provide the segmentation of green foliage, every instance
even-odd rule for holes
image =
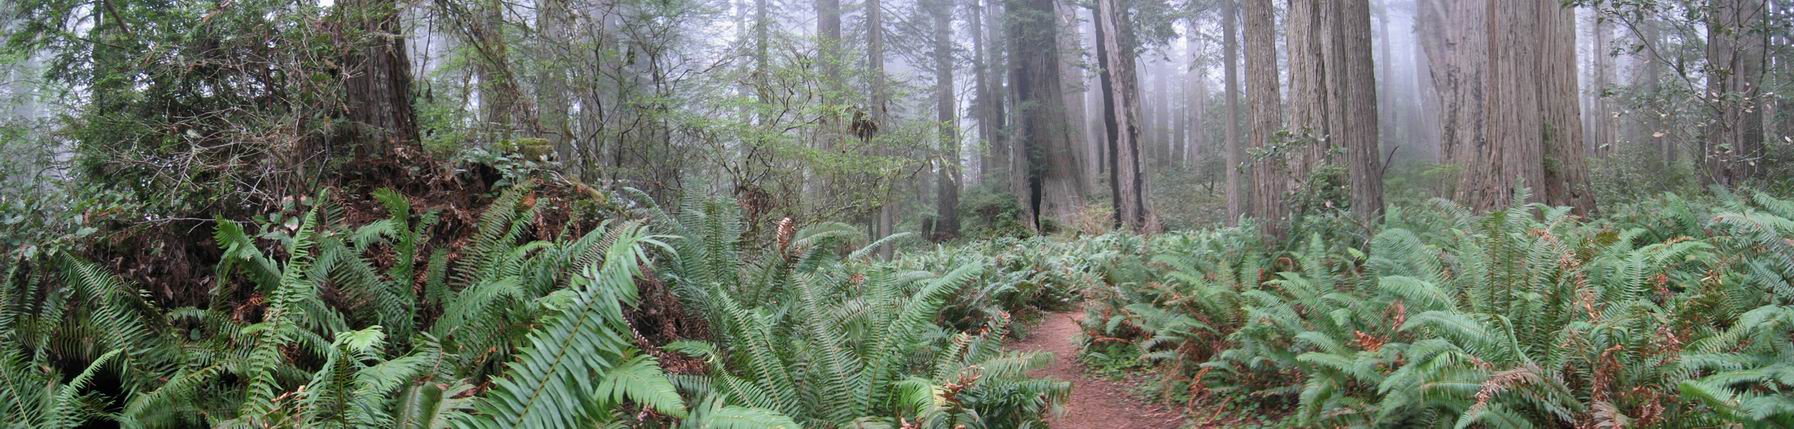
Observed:
[[[1032,235],[1025,225],[1021,223],[1022,210],[1014,195],[986,186],[980,186],[969,189],[961,196],[959,211],[961,215],[961,236],[971,240],[983,240],[1007,237],[1022,238]]]
[[[220,219],[214,236],[222,252],[211,306],[164,309],[107,269],[66,252],[39,252],[10,263],[0,297],[0,407],[11,418],[5,427],[72,427],[107,423],[130,427],[520,427],[657,426],[777,428],[899,424],[907,420],[938,428],[1038,425],[1047,409],[1066,400],[1070,385],[1024,374],[1047,364],[1049,355],[1002,351],[1012,320],[1003,312],[961,330],[944,323],[943,314],[959,293],[986,279],[982,264],[958,263],[934,272],[914,270],[912,262],[871,263],[868,254],[894,236],[846,253],[844,246],[863,240],[852,226],[829,224],[782,228],[772,244],[743,241],[734,203],[693,199],[676,216],[647,203],[643,221],[608,221],[580,236],[534,237],[539,208],[528,185],[505,190],[485,211],[457,250],[431,243],[438,214],[415,211],[406,196],[388,189],[373,193],[388,217],[358,226],[341,225],[328,197],[302,200],[303,216],[264,216],[253,227]],[[655,346],[634,332],[632,311],[650,267],[710,323],[712,336]],[[677,353],[701,359],[704,374],[667,374],[659,364]],[[684,236],[650,236],[648,222]]]
[[[1140,361],[1153,363],[1171,379],[1194,378],[1189,400],[1206,404],[1242,399],[1294,426],[1528,427],[1538,425],[1674,427],[1723,425],[1786,426],[1794,416],[1788,397],[1791,341],[1790,282],[1794,273],[1790,203],[1759,192],[1697,203],[1670,196],[1617,209],[1609,219],[1584,223],[1561,209],[1527,204],[1477,217],[1445,201],[1421,208],[1392,208],[1381,230],[1362,248],[1353,240],[1320,237],[1347,225],[1309,227],[1307,238],[1286,248],[1265,247],[1250,229],[1171,234],[1152,238],[1148,279],[1119,283],[1090,310],[1089,329],[1114,339],[1095,338],[1089,347],[1114,356],[1114,341],[1136,344]]]
[[[1071,387],[1067,383],[1029,378],[1024,372],[1047,364],[1048,355],[1001,351],[1011,320],[1004,315],[980,320],[968,328],[941,324],[951,299],[984,280],[988,270],[974,260],[868,262],[871,249],[890,240],[879,240],[851,252],[836,253],[846,243],[864,241],[854,228],[827,223],[802,228],[782,223],[774,243],[764,247],[742,242],[739,218],[732,203],[691,198],[676,215],[650,204],[643,215],[679,235],[669,241],[669,248],[679,255],[663,269],[683,302],[706,313],[714,338],[669,344],[666,349],[704,360],[709,368],[707,375],[678,377],[680,391],[723,404],[721,410],[745,418],[758,418],[727,407],[755,407],[786,416],[805,427],[896,426],[905,420],[931,427],[1012,427],[1039,423],[1047,408],[1064,401]],[[694,411],[693,416],[715,415],[713,411]]]

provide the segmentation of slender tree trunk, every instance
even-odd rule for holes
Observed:
[[[754,0],[754,15],[753,19],[754,43],[754,60],[755,64],[754,75],[758,102],[764,106],[771,103],[769,76],[771,72],[769,62],[770,22],[769,18],[770,0]]]
[[[1387,4],[1390,0],[1374,0],[1374,16],[1376,23],[1376,35],[1381,38],[1374,40],[1377,49],[1375,89],[1378,97],[1379,130],[1390,131],[1405,129],[1400,122],[1404,115],[1399,113],[1394,101],[1398,99],[1397,79],[1393,73],[1394,55],[1392,51],[1393,40],[1389,28],[1389,13]],[[1379,132],[1379,146],[1383,148],[1394,148],[1402,144],[1394,140],[1396,132]]]
[[[548,63],[538,67],[538,104],[545,137],[556,151],[561,160],[571,160],[574,155],[573,133],[569,125],[568,115],[570,100],[565,66],[559,63]],[[539,54],[544,58],[555,58],[560,54],[551,44],[565,42],[568,38],[568,30],[571,12],[565,0],[541,0],[538,5],[539,28],[543,36],[543,48]]]
[[[1592,14],[1594,19],[1591,56],[1593,63],[1593,78],[1591,82],[1593,87],[1588,90],[1591,96],[1591,110],[1588,114],[1593,118],[1593,129],[1588,133],[1592,139],[1588,144],[1591,153],[1608,153],[1616,147],[1618,137],[1616,123],[1605,94],[1613,84],[1614,67],[1612,57],[1609,53],[1612,30],[1612,23],[1596,11]]]
[[[1225,141],[1224,156],[1226,210],[1229,224],[1235,223],[1245,212],[1247,204],[1247,193],[1242,190],[1242,164],[1246,159],[1240,139],[1240,119],[1238,69],[1239,65],[1238,52],[1239,46],[1237,26],[1238,5],[1236,0],[1220,0],[1224,3],[1221,9],[1223,33],[1223,73],[1227,124],[1224,128]]]
[[[1100,82],[1101,70],[1097,70],[1096,77],[1097,81],[1086,85],[1082,95],[1085,101],[1086,125],[1088,140],[1085,144],[1086,161],[1085,174],[1094,191],[1102,179],[1106,177],[1104,168],[1108,165],[1107,154],[1108,131],[1105,120],[1103,94]],[[1096,53],[1094,8],[1080,7],[1088,15],[1092,15],[1088,37],[1080,37],[1080,43],[1090,46],[1088,52],[1093,52],[1089,65],[1100,62]]]
[[[1053,0],[1008,0],[1008,30],[1013,48],[1013,74],[1020,124],[1017,145],[1024,148],[1016,172],[1024,178],[1022,197],[1026,224],[1037,231],[1046,232],[1075,224],[1084,203],[1080,189],[1085,189],[1081,166],[1076,163],[1078,149],[1071,139],[1058,64],[1059,59],[1056,18]]]
[[[1242,0],[1244,7],[1245,29],[1244,33],[1247,94],[1251,105],[1250,147],[1259,150],[1269,150],[1275,142],[1275,135],[1282,125],[1275,44],[1275,25],[1270,0]],[[1287,214],[1284,205],[1287,169],[1283,163],[1275,160],[1266,159],[1250,161],[1254,193],[1250,213],[1263,224],[1265,233],[1273,237],[1281,237]]]
[[[1739,186],[1754,177],[1763,153],[1763,134],[1762,111],[1757,106],[1763,69],[1763,49],[1764,37],[1759,27],[1764,16],[1763,2],[1742,0],[1714,0],[1709,6],[1707,57],[1708,64],[1707,93],[1716,100],[1717,111],[1707,127],[1702,154],[1710,182],[1729,187]]]
[[[1011,134],[1012,122],[1007,107],[1014,95],[1008,84],[1012,71],[1006,60],[1008,52],[1007,44],[1008,38],[1002,6],[1006,0],[985,0],[983,23],[986,32],[989,91],[988,115],[992,122],[993,133],[989,136],[991,157],[986,165],[990,174],[986,176],[989,181],[1009,190],[1019,196],[1021,189],[1014,178],[1020,173],[1013,173],[1015,147]]]
[[[976,179],[979,184],[986,184],[993,180],[993,170],[996,166],[995,134],[999,126],[993,114],[993,107],[995,92],[990,81],[984,36],[985,26],[982,0],[970,0],[968,23],[973,53],[972,67],[974,84],[973,115],[978,124],[978,167]]]
[[[881,0],[866,0],[866,11],[868,70],[870,81],[870,118],[875,125],[873,133],[877,133],[877,129],[888,125],[888,99],[884,61],[883,9]],[[880,207],[874,227],[876,237],[881,238],[893,234],[897,216],[896,183],[886,183],[883,197],[880,202]],[[893,255],[892,246],[882,246],[878,252],[881,258],[888,259]],[[875,145],[880,153],[888,156],[896,154],[892,151]]]
[[[1639,134],[1657,140],[1665,168],[1676,166],[1679,151],[1674,138],[1661,138],[1669,132],[1663,119],[1668,113],[1667,108],[1662,101],[1662,92],[1660,88],[1665,64],[1657,55],[1649,55],[1642,77],[1646,86],[1648,110],[1643,114],[1646,130]],[[1642,24],[1644,36],[1649,44],[1660,45],[1662,41],[1657,20],[1653,18],[1646,18]]]
[[[816,149],[833,151],[842,137],[844,125],[838,111],[842,106],[842,98],[845,94],[845,83],[842,77],[844,58],[841,54],[842,32],[840,0],[815,0],[818,53],[818,61],[821,71],[821,112],[817,122],[815,138]],[[820,171],[812,176],[812,182],[808,183],[813,207],[824,207],[834,200],[833,189],[834,178],[829,171]]]
[[[1099,64],[1103,72],[1101,81],[1104,97],[1105,126],[1108,131],[1108,151],[1111,199],[1114,207],[1114,222],[1116,226],[1138,231],[1144,226],[1146,218],[1142,193],[1143,182],[1138,138],[1140,133],[1134,119],[1138,116],[1139,104],[1134,98],[1138,93],[1134,86],[1134,60],[1131,48],[1122,42],[1129,40],[1122,32],[1127,31],[1124,6],[1117,4],[1117,0],[1097,0],[1094,16]]]
[[[1192,29],[1188,36],[1190,49],[1186,82],[1186,108],[1179,116],[1184,122],[1179,128],[1180,141],[1182,146],[1180,161],[1183,166],[1191,166],[1195,162],[1196,154],[1200,153],[1205,145],[1202,131],[1206,111],[1208,94],[1205,65],[1201,61],[1202,34]]]
[[[952,0],[930,0],[930,6],[933,25],[935,89],[941,158],[940,176],[937,182],[937,216],[933,238],[937,241],[944,241],[958,236],[959,224],[957,209],[959,188],[961,180],[959,144],[954,84],[951,22]]]

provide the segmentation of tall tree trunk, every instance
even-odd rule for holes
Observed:
[[[1295,137],[1290,143],[1290,150],[1280,161],[1286,164],[1285,187],[1279,193],[1285,195],[1293,194],[1307,188],[1315,168],[1329,162],[1330,147],[1336,144],[1331,134],[1334,123],[1333,108],[1337,97],[1332,82],[1339,71],[1338,63],[1332,62],[1339,52],[1333,38],[1337,33],[1338,24],[1331,17],[1335,4],[1332,0],[1289,0],[1285,25],[1286,46],[1289,68],[1289,128]],[[1285,215],[1295,215],[1300,213],[1289,212]]]
[[[1364,220],[1373,219],[1381,210],[1380,156],[1377,139],[1377,112],[1373,54],[1370,41],[1369,0],[1290,0],[1287,30],[1291,76],[1291,128],[1296,130],[1302,145],[1287,159],[1293,184],[1284,192],[1314,191],[1313,187],[1330,184],[1307,182],[1318,178],[1316,168],[1337,161],[1331,159],[1335,148],[1343,150],[1346,177],[1339,178],[1349,184],[1351,208]]]
[[[1707,127],[1702,153],[1707,173],[1711,182],[1728,187],[1740,186],[1754,176],[1763,153],[1763,133],[1762,110],[1756,107],[1763,67],[1764,37],[1759,27],[1764,17],[1763,2],[1742,0],[1714,0],[1709,6],[1707,57],[1708,65],[1707,93],[1716,99],[1714,117]]]
[[[1588,153],[1582,139],[1584,135],[1580,128],[1580,113],[1574,96],[1578,94],[1576,62],[1575,14],[1573,9],[1555,0],[1538,0],[1534,9],[1538,22],[1534,39],[1539,45],[1537,69],[1532,78],[1537,84],[1539,110],[1543,115],[1542,131],[1545,157],[1541,160],[1546,182],[1542,185],[1547,204],[1571,207],[1577,214],[1591,216],[1596,208],[1585,159]],[[1598,118],[1603,127],[1611,120],[1604,115]]]
[[[1381,151],[1379,147],[1379,117],[1376,68],[1372,56],[1369,0],[1346,0],[1336,3],[1342,12],[1340,26],[1343,44],[1343,96],[1344,127],[1337,135],[1347,152],[1352,211],[1367,223],[1379,217],[1383,209]]]
[[[566,66],[559,63],[541,64],[537,69],[537,79],[539,86],[537,98],[544,135],[562,161],[571,160],[574,155],[573,135],[568,118],[570,100]],[[555,58],[561,54],[554,44],[567,42],[571,12],[565,0],[540,0],[538,6],[538,25],[543,36],[539,54],[543,58]]]
[[[1022,198],[1026,224],[1037,231],[1046,232],[1075,224],[1084,203],[1080,190],[1085,188],[1081,167],[1076,162],[1078,149],[1071,139],[1058,64],[1059,58],[1054,0],[1007,0],[1008,30],[1013,51],[1014,84],[1020,121],[1017,145],[1024,148],[1016,172],[1025,178]]]
[[[840,0],[815,0],[818,53],[818,62],[821,72],[821,112],[818,119],[815,137],[816,148],[825,151],[833,151],[843,136],[844,123],[837,111],[841,108],[846,86],[842,74],[842,66],[845,59],[841,54],[842,32]],[[814,175],[809,186],[813,207],[821,207],[834,199],[833,184],[835,179],[830,172],[822,171]]]
[[[1607,153],[1616,148],[1617,138],[1617,126],[1605,94],[1613,84],[1614,67],[1612,57],[1609,53],[1611,41],[1612,23],[1600,14],[1598,10],[1591,13],[1593,21],[1591,42],[1592,76],[1591,83],[1592,87],[1587,92],[1591,95],[1590,112],[1585,112],[1591,119],[1592,129],[1588,130],[1590,153]]]
[[[1108,149],[1110,186],[1115,225],[1137,231],[1143,229],[1147,217],[1144,204],[1140,154],[1139,129],[1135,122],[1140,108],[1136,96],[1133,50],[1125,42],[1133,39],[1124,33],[1132,30],[1127,26],[1124,5],[1117,4],[1119,0],[1096,0],[1094,16],[1098,56],[1102,72],[1101,83],[1104,96],[1105,125],[1108,132]]]
[[[1000,101],[993,99],[997,92],[992,86],[989,74],[987,52],[985,48],[985,37],[984,8],[982,0],[970,0],[968,24],[973,53],[973,79],[974,89],[972,114],[978,125],[978,167],[976,179],[979,184],[988,184],[992,179],[996,161],[995,136],[998,126],[992,104]]]
[[[883,9],[881,0],[866,0],[867,47],[868,71],[870,79],[870,116],[873,123],[872,133],[876,134],[878,129],[888,125],[888,99],[884,61]],[[897,216],[896,183],[884,183],[884,190],[874,227],[876,238],[882,238],[893,234]],[[881,258],[888,259],[893,255],[892,246],[881,246],[878,252]],[[878,152],[884,155],[896,155],[893,151],[879,147]],[[946,7],[952,7],[949,1]]]
[[[1007,56],[1009,51],[1007,46],[1008,36],[1003,5],[1006,0],[985,0],[983,23],[986,32],[989,91],[988,115],[991,120],[993,133],[988,137],[990,146],[986,169],[989,173],[986,177],[988,182],[1019,195],[1021,190],[1015,177],[1023,173],[1013,173],[1015,146],[1011,131],[1013,122],[1007,108],[1015,93],[1009,86],[1012,70],[1008,65]]]
[[[370,37],[360,40],[348,41],[341,45],[349,47],[342,62],[346,68],[344,114],[353,125],[354,132],[351,138],[356,148],[357,164],[393,160],[395,147],[416,145],[419,141],[415,115],[411,101],[411,73],[403,37]],[[348,12],[341,15],[345,26],[356,29],[356,33],[370,35],[395,35],[404,34],[400,28],[397,3],[378,0],[349,0],[340,6]]]
[[[1411,61],[1414,78],[1409,89],[1410,101],[1415,108],[1408,109],[1409,116],[1407,122],[1408,139],[1411,146],[1425,150],[1429,161],[1437,163],[1445,162],[1439,136],[1442,127],[1440,102],[1441,98],[1433,80],[1433,69],[1435,61],[1429,55],[1420,39],[1426,36],[1422,31],[1421,15],[1417,12],[1410,29],[1414,41],[1411,45]],[[1417,9],[1423,9],[1429,6],[1423,0]]]
[[[1179,117],[1184,121],[1179,128],[1179,137],[1182,147],[1180,161],[1183,166],[1191,166],[1195,162],[1196,154],[1201,153],[1204,143],[1202,130],[1206,112],[1208,93],[1205,64],[1201,61],[1202,42],[1201,33],[1192,29],[1187,37],[1190,48],[1188,59],[1186,82],[1186,107]]]
[[[1488,23],[1490,6],[1486,3],[1452,0],[1420,0],[1419,17],[1421,32],[1420,42],[1428,61],[1429,78],[1433,86],[1431,90],[1436,100],[1441,162],[1462,168],[1460,176],[1467,182],[1473,175],[1474,152],[1486,143],[1484,82],[1487,74],[1490,49],[1494,44],[1489,39]]]
[[[933,24],[936,110],[939,129],[939,141],[941,157],[940,176],[937,182],[937,216],[933,238],[937,241],[944,241],[958,236],[959,224],[957,209],[959,188],[961,181],[959,144],[954,84],[951,22],[952,0],[929,0]]]
[[[475,50],[475,69],[479,82],[479,103],[481,115],[481,133],[489,140],[494,142],[510,138],[515,125],[513,114],[519,92],[508,62],[508,48],[503,34],[504,24],[504,5],[496,0],[480,1],[478,23],[466,23],[470,37],[469,43]]]
[[[1270,0],[1243,0],[1245,28],[1244,34],[1247,94],[1251,106],[1250,147],[1259,150],[1271,150],[1276,134],[1282,125],[1275,43],[1275,25]],[[1286,166],[1274,159],[1251,161],[1253,195],[1250,214],[1264,224],[1264,232],[1273,237],[1281,237],[1287,213],[1283,205],[1287,176]]]
[[[1794,94],[1783,93],[1763,100],[1772,107],[1763,109],[1765,117],[1772,127],[1767,130],[1765,140],[1787,143],[1794,141],[1794,116]],[[1783,31],[1774,40],[1770,40],[1767,46],[1776,47],[1767,59],[1771,62],[1764,67],[1765,73],[1772,73],[1779,77],[1779,88],[1794,88],[1794,49],[1788,48],[1794,45],[1794,33]],[[1779,22],[1783,23],[1794,21],[1794,0],[1775,0],[1772,4],[1773,10],[1765,22]]]
[[[1398,130],[1403,129],[1400,122],[1403,116],[1399,114],[1394,103],[1398,90],[1396,86],[1398,81],[1393,74],[1394,54],[1392,50],[1393,41],[1389,28],[1390,17],[1387,4],[1390,0],[1374,0],[1374,16],[1376,23],[1374,43],[1377,49],[1375,90],[1378,95],[1378,121],[1380,130]],[[1379,147],[1393,148],[1401,144],[1393,140],[1395,133],[1379,133]]]
[[[1082,94],[1085,103],[1087,139],[1085,143],[1085,176],[1094,190],[1102,178],[1106,177],[1104,168],[1108,165],[1107,154],[1108,130],[1105,122],[1103,94],[1100,82],[1100,70],[1097,70],[1096,82],[1086,85]],[[1092,55],[1091,63],[1100,62],[1095,53],[1095,22],[1093,8],[1079,7],[1085,14],[1092,15],[1089,25],[1091,29],[1087,38],[1080,36],[1080,45],[1087,44]]]
[[[1577,99],[1575,61],[1575,14],[1553,0],[1514,2],[1492,0],[1488,22],[1490,71],[1484,83],[1488,101],[1486,128],[1487,142],[1474,151],[1476,157],[1460,191],[1460,199],[1481,212],[1505,206],[1513,199],[1514,188],[1521,183],[1544,192],[1534,194],[1534,200],[1571,207],[1579,214],[1587,215],[1595,208],[1588,186]]]
[[[1083,55],[1080,42],[1081,36],[1076,4],[1072,1],[1062,0],[1055,4],[1060,31],[1057,35],[1061,57],[1059,63],[1060,71],[1064,86],[1063,92],[1073,141],[1077,148],[1085,148],[1090,137],[1086,124],[1087,113],[1084,108],[1083,95],[1085,86],[1082,69]],[[1081,168],[1088,164],[1086,150],[1075,151],[1077,164]],[[1086,188],[1079,191],[1087,195],[1092,193],[1091,184],[1086,182]]]
[[[1247,193],[1241,189],[1241,166],[1246,159],[1240,139],[1240,119],[1238,70],[1239,66],[1238,52],[1239,48],[1239,41],[1237,28],[1238,10],[1237,0],[1221,0],[1223,4],[1222,9],[1224,86],[1227,124],[1224,128],[1225,142],[1224,155],[1225,194],[1226,200],[1227,222],[1232,225],[1245,213],[1247,202]]]
[[[754,0],[754,12],[753,23],[754,31],[754,81],[757,91],[757,101],[764,106],[771,103],[769,76],[771,72],[769,63],[770,23],[770,0]]]
[[[1522,183],[1535,189],[1544,183],[1543,150],[1539,133],[1544,127],[1536,92],[1538,51],[1537,5],[1527,1],[1506,2],[1492,0],[1487,18],[1489,67],[1487,79],[1483,83],[1487,101],[1486,144],[1474,147],[1475,160],[1464,177],[1459,199],[1482,212],[1505,206],[1511,199],[1514,188]]]

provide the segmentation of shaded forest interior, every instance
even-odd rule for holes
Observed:
[[[1794,0],[7,0],[0,15],[0,416],[0,427],[558,427],[605,424],[651,427],[1011,427],[1044,424],[1076,386],[1032,372],[1073,357],[1092,374],[1149,376],[1140,399],[1183,412],[1189,426],[1794,426],[1794,127]],[[1076,357],[1008,349],[1043,315],[1084,310]]]

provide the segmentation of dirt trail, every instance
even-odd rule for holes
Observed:
[[[1052,365],[1031,374],[1072,382],[1072,391],[1063,413],[1049,418],[1050,427],[1060,429],[1144,429],[1177,428],[1182,424],[1181,416],[1158,405],[1146,403],[1133,397],[1127,384],[1085,374],[1082,367],[1076,360],[1079,349],[1077,337],[1082,333],[1079,322],[1083,311],[1061,313],[1048,313],[1025,341],[1013,344],[1011,348],[1020,351],[1043,351],[1053,353]]]

